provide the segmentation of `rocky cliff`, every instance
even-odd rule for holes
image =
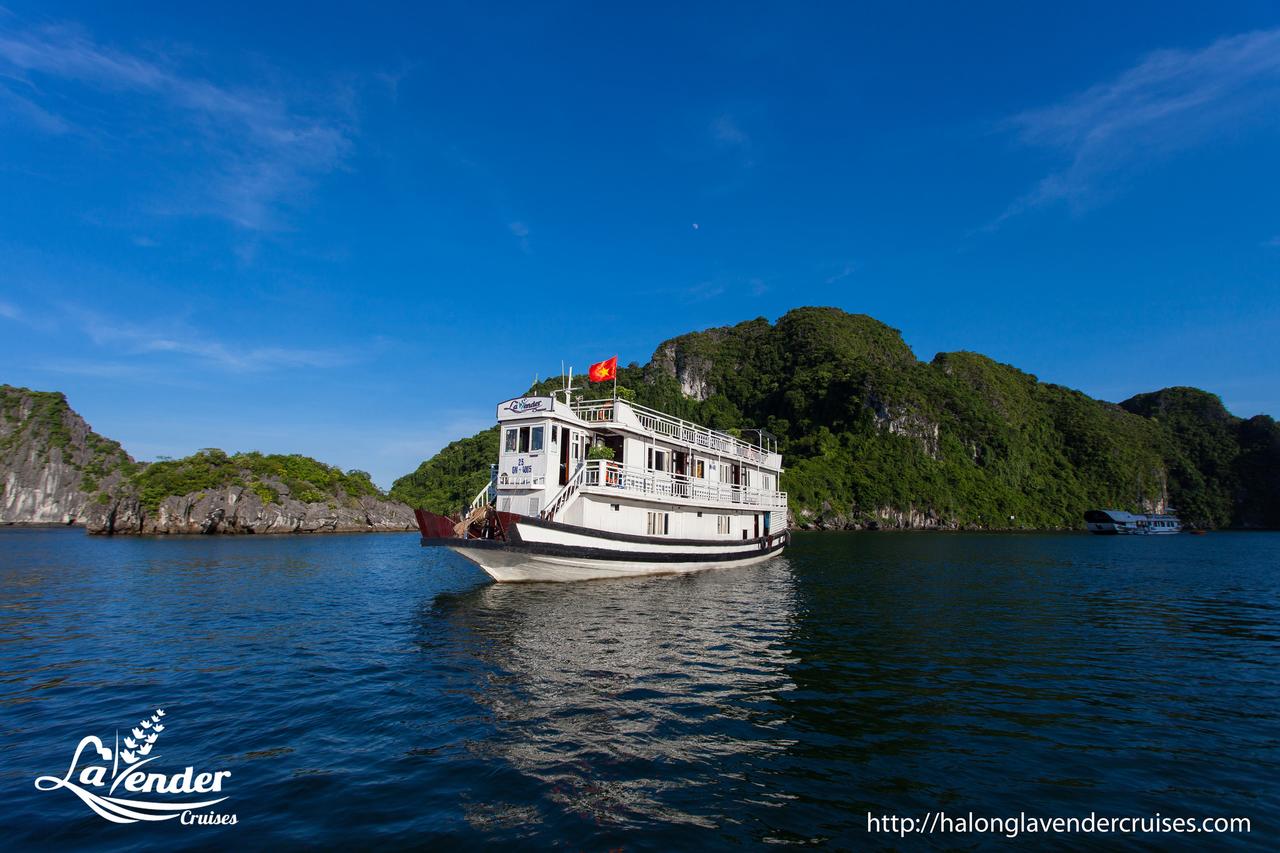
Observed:
[[[286,497],[266,502],[250,488],[232,486],[212,492],[204,491],[165,497],[153,509],[147,508],[135,495],[92,506],[85,520],[85,526],[90,534],[271,534],[294,533],[393,532],[417,529],[412,511],[404,504],[363,496],[343,505],[326,502],[305,503]]]
[[[216,449],[203,450],[184,459],[137,463],[116,442],[96,434],[60,394],[6,386],[0,388],[0,524],[79,523],[93,534],[292,533],[404,531],[417,529],[410,507],[387,499],[364,472],[340,470],[301,455],[228,454]]]
[[[68,404],[62,393],[41,392],[0,384],[0,524],[80,524],[95,507],[135,469],[134,462],[118,443],[97,434]]]

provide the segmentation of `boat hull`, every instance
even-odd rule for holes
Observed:
[[[559,557],[533,554],[506,547],[483,550],[454,545],[446,547],[477,565],[497,582],[564,582],[640,576],[646,575],[687,573],[712,569],[744,566],[766,561],[781,553],[782,547],[766,553],[720,561],[698,561],[653,563],[632,561],[622,558],[599,559],[583,557]]]
[[[558,582],[694,572],[717,568],[737,567],[760,563],[780,554],[790,539],[786,530],[760,539],[729,541],[678,540],[610,533],[526,518],[508,525],[506,541],[423,536],[422,546],[448,548],[481,568],[497,582]]]

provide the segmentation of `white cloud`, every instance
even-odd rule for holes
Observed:
[[[169,384],[164,374],[146,365],[96,359],[53,359],[40,364],[39,369],[54,373],[104,379],[117,379],[152,383]]]
[[[38,310],[33,311],[31,306],[21,307],[10,302],[0,301],[0,318],[14,322],[40,332],[49,333],[54,331],[57,325],[53,318],[49,317],[45,312]]]
[[[153,326],[140,326],[69,307],[67,312],[75,317],[83,331],[95,345],[112,348],[120,354],[140,356],[153,355],[183,356],[229,372],[245,373],[300,368],[331,368],[345,366],[360,360],[359,354],[346,350],[303,348],[257,344],[213,338],[180,322],[170,322]]]
[[[74,93],[47,94],[45,83],[75,83],[113,98],[113,109],[83,110],[84,122],[108,122],[117,112],[141,123],[149,139],[177,156],[195,149],[203,159],[195,185],[182,197],[168,199],[160,212],[174,214],[216,215],[247,229],[262,230],[281,227],[279,207],[306,189],[314,178],[337,169],[351,152],[353,131],[343,106],[332,101],[317,112],[304,112],[284,91],[222,86],[196,75],[184,74],[165,59],[138,55],[98,43],[75,27],[54,26],[0,33],[0,100],[20,106],[16,112],[41,131],[62,132],[77,122],[55,112],[51,104],[74,112]],[[143,110],[136,112],[127,97],[139,100]],[[108,131],[85,127],[84,132]]]
[[[750,138],[730,115],[725,114],[716,117],[711,124],[712,136],[717,142],[728,145],[744,147],[750,145]]]
[[[691,303],[703,302],[716,299],[726,292],[728,286],[721,280],[716,279],[702,281],[686,288],[682,291],[683,301]]]
[[[994,224],[1031,209],[1062,201],[1078,208],[1098,202],[1106,185],[1113,184],[1129,173],[1213,138],[1233,135],[1250,122],[1275,121],[1280,101],[1280,29],[1241,34],[1221,39],[1199,50],[1162,50],[1150,54],[1117,77],[1053,105],[1016,114],[1005,123],[1022,144],[1056,150],[1067,158],[1063,168],[1046,175],[1033,189],[1012,203]]]
[[[29,98],[7,87],[0,80],[0,113],[8,113],[10,120],[16,118],[44,133],[55,135],[67,133],[73,129],[70,123],[61,117],[42,108]],[[0,120],[0,125],[6,122]]]
[[[855,264],[845,264],[839,271],[829,276],[824,280],[824,284],[831,285],[847,278],[855,272]]]
[[[508,228],[516,240],[522,252],[529,254],[531,250],[529,237],[530,230],[526,223],[519,221],[514,221],[509,223]]]

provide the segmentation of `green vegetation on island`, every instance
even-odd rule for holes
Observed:
[[[941,353],[928,362],[918,360],[897,331],[869,317],[829,308],[799,308],[770,323],[763,318],[677,337],[660,345],[648,364],[618,369],[619,394],[640,404],[751,439],[750,428],[763,427],[776,436],[787,467],[782,479],[798,524],[817,527],[928,526],[980,528],[1079,528],[1086,508],[1148,509],[1163,504],[1173,506],[1187,524],[1210,527],[1280,527],[1280,427],[1272,417],[1235,418],[1214,394],[1181,386],[1136,396],[1119,404],[1105,403],[972,352]],[[384,498],[365,472],[341,470],[304,456],[203,450],[182,459],[138,464],[115,442],[96,434],[68,405],[64,395],[4,385],[0,395],[0,521],[83,518],[89,505],[110,508],[128,500],[153,514],[166,498],[243,487],[271,506],[292,499],[303,504],[353,508],[364,497]],[[452,443],[395,483],[386,498],[443,513],[457,512],[485,486],[499,446],[497,426]],[[590,399],[611,396],[612,383],[579,383],[578,395]],[[558,377],[538,383],[525,393],[546,395],[562,383]]]
[[[1246,420],[1230,415],[1218,397],[1195,388],[1175,387],[1135,396],[1120,404],[1127,410],[1158,423],[1163,440],[1162,451],[1168,467],[1171,501],[1186,518],[1214,527],[1280,527],[1280,425],[1270,416],[1258,415]]]
[[[323,528],[327,515],[345,513],[341,521],[349,526],[356,520],[373,516],[382,528],[393,528],[400,519],[390,508],[362,505],[362,498],[386,499],[365,471],[345,471],[299,454],[228,453],[208,448],[181,459],[136,463],[119,444],[96,433],[69,405],[64,395],[4,385],[0,387],[0,523],[84,523],[90,526],[116,517],[118,507],[138,507],[124,512],[141,527],[167,498],[190,496],[191,502],[237,486],[257,496],[263,505],[282,508],[288,500],[319,509],[308,513],[294,505],[289,518],[300,516],[312,527]]]
[[[498,429],[496,425],[473,436],[452,442],[429,460],[425,461],[412,473],[397,479],[389,492],[389,498],[416,508],[428,508],[440,513],[455,513],[468,504],[489,481],[491,465],[497,461]]]
[[[777,436],[787,469],[782,480],[799,524],[829,527],[877,525],[989,528],[1079,528],[1084,510],[1092,507],[1151,508],[1166,500],[1192,525],[1280,527],[1276,471],[1280,461],[1280,431],[1272,418],[1233,419],[1215,396],[1192,389],[1169,389],[1116,405],[1096,400],[973,352],[941,353],[928,363],[918,360],[896,330],[865,315],[852,315],[833,308],[799,308],[771,324],[764,319],[684,335],[659,345],[648,365],[619,368],[619,387],[642,404],[731,433],[762,426]],[[454,512],[483,486],[498,449],[494,428],[453,443],[392,487],[393,498],[438,512]],[[610,383],[580,388],[586,398],[611,396]],[[558,377],[529,388],[528,394],[547,393],[561,383]]]
[[[365,496],[382,498],[382,493],[372,482],[368,473],[356,470],[345,472],[309,457],[296,454],[264,454],[255,451],[230,455],[219,449],[209,448],[178,460],[164,460],[148,464],[130,478],[142,506],[153,512],[166,497],[234,487],[246,487],[266,504],[279,503],[284,495],[304,503],[340,502],[347,503]]]

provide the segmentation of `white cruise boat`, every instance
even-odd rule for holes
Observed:
[[[778,555],[788,542],[786,493],[778,489],[782,465],[773,437],[764,431],[750,431],[758,438],[754,444],[620,399],[577,400],[567,389],[548,397],[523,397],[499,403],[500,445],[490,484],[477,495],[464,516],[447,517],[416,509],[424,547],[446,547],[478,565],[497,581],[566,581],[690,571],[755,563]]]
[[[1084,515],[1087,529],[1092,533],[1106,535],[1154,535],[1179,533],[1183,528],[1178,518],[1171,514],[1135,514],[1118,510],[1087,510]]]

